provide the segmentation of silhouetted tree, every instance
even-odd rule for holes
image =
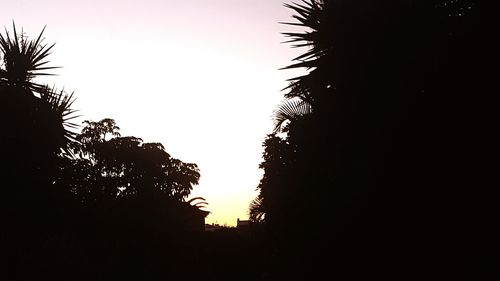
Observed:
[[[64,91],[57,91],[53,88],[34,82],[35,78],[40,75],[52,75],[43,71],[57,68],[48,66],[47,57],[54,45],[48,46],[42,43],[43,30],[35,40],[29,39],[23,34],[18,34],[14,25],[12,36],[6,31],[5,35],[0,34],[0,49],[2,57],[2,63],[0,69],[0,89],[3,100],[2,119],[7,127],[2,134],[3,147],[14,145],[25,148],[15,153],[20,153],[28,150],[28,154],[33,154],[32,158],[37,155],[41,158],[48,158],[57,154],[72,140],[73,134],[68,128],[74,128],[74,124],[70,122],[75,116],[71,107],[73,100],[73,95],[66,95]]]
[[[51,230],[61,213],[58,205],[59,195],[54,189],[53,183],[57,168],[57,159],[62,150],[67,149],[73,138],[71,119],[75,117],[71,108],[74,96],[36,82],[37,76],[51,74],[46,72],[55,68],[49,66],[47,58],[53,45],[48,46],[42,42],[43,30],[37,38],[29,39],[24,33],[19,34],[13,24],[13,33],[0,34],[0,95],[1,99],[0,118],[2,125],[0,132],[0,172],[2,191],[0,217],[3,225],[0,238],[3,257],[9,257],[1,264],[7,268],[1,271],[10,276],[21,278],[19,274],[36,263],[36,253],[52,235]]]
[[[147,271],[149,267],[155,267],[161,264],[169,264],[160,271],[171,271],[174,277],[179,274],[180,269],[190,265],[190,263],[176,269],[172,263],[185,259],[181,253],[183,245],[191,240],[193,233],[203,231],[205,216],[209,213],[201,209],[207,204],[201,196],[185,201],[191,190],[198,182],[200,175],[197,165],[183,162],[170,156],[160,143],[143,143],[139,137],[120,137],[119,129],[114,120],[109,118],[97,121],[84,121],[85,125],[68,152],[61,160],[60,170],[55,185],[77,199],[75,211],[72,218],[76,223],[71,226],[72,235],[79,244],[87,245],[91,251],[81,247],[78,254],[101,261],[95,265],[87,265],[98,271],[111,272],[120,268],[121,264],[126,264],[129,268],[124,271],[136,274]],[[104,268],[108,260],[113,260],[111,268]],[[78,265],[72,264],[73,270]]]
[[[5,35],[0,34],[0,52],[2,59],[0,66],[0,94],[3,100],[0,118],[4,127],[0,135],[1,142],[0,146],[2,158],[2,173],[11,178],[22,178],[17,184],[30,180],[26,185],[37,185],[49,183],[55,170],[57,155],[71,143],[74,135],[70,129],[76,127],[70,120],[76,117],[71,107],[74,100],[72,94],[68,95],[63,91],[58,91],[46,85],[39,84],[33,81],[38,75],[51,75],[45,71],[56,68],[48,66],[47,56],[54,45],[48,46],[42,43],[43,30],[36,39],[30,39],[23,34],[18,34],[14,25],[12,36],[6,31]]]
[[[86,121],[82,133],[76,136],[78,142],[73,145],[71,152],[73,157],[67,161],[67,165],[63,169],[61,181],[68,184],[73,192],[83,200],[87,202],[113,200],[121,197],[134,196],[150,196],[161,193],[175,200],[183,200],[188,196],[194,185],[198,183],[200,174],[196,164],[186,163],[171,157],[160,143],[143,143],[141,139],[136,137],[120,137],[119,128],[112,119],[104,119],[98,122]]]
[[[306,75],[291,79],[285,102],[276,112],[277,130],[283,140],[266,141],[263,164],[264,175],[258,188],[260,192],[254,212],[263,218],[274,239],[278,271],[286,276],[307,279],[307,275],[317,271],[322,272],[336,264],[337,273],[363,269],[386,273],[415,270],[417,263],[421,272],[439,269],[439,256],[458,262],[465,265],[466,255],[452,255],[452,245],[443,237],[453,237],[462,208],[445,198],[450,195],[464,199],[464,180],[454,173],[472,171],[470,154],[460,160],[455,152],[473,138],[461,136],[465,120],[466,98],[473,94],[479,97],[484,89],[484,73],[481,62],[473,58],[483,48],[475,42],[482,42],[482,1],[332,1],[324,0],[285,5],[295,11],[296,25],[306,28],[304,33],[285,33],[296,46],[310,48],[288,68],[305,68],[309,70]],[[301,104],[310,105],[306,112],[300,109]],[[308,256],[308,261],[300,262],[299,256]],[[447,186],[456,187],[452,192]]]

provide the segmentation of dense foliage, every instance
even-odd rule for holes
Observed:
[[[482,1],[313,1],[287,5],[294,11],[297,22],[291,23],[305,28],[304,33],[284,33],[296,47],[309,47],[289,68],[305,68],[309,71],[304,76],[293,78],[285,96],[287,100],[276,109],[276,131],[264,141],[265,152],[261,167],[265,173],[258,187],[260,194],[252,203],[250,213],[254,221],[263,223],[272,239],[277,267],[276,274],[307,279],[312,274],[322,275],[334,267],[334,275],[362,270],[386,275],[417,271],[423,274],[435,269],[443,272],[456,264],[467,265],[470,257],[466,253],[458,254],[454,245],[460,241],[460,220],[466,217],[459,202],[466,199],[466,186],[473,184],[477,158],[463,149],[473,144],[479,131],[472,123],[481,120],[477,105],[486,93],[485,67],[486,54],[481,52],[486,32],[481,17],[484,10]]]
[[[14,25],[13,34],[0,34],[0,96],[1,100],[0,119],[4,127],[0,131],[1,183],[2,191],[0,217],[2,224],[0,243],[2,262],[0,269],[9,280],[58,279],[68,273],[77,274],[72,280],[94,280],[96,274],[123,279],[144,277],[149,268],[164,264],[170,265],[158,271],[178,276],[187,266],[192,265],[192,257],[182,256],[183,248],[194,251],[201,238],[197,236],[204,226],[204,218],[209,212],[201,210],[207,203],[200,197],[185,201],[192,189],[198,182],[200,175],[197,165],[183,162],[170,156],[160,143],[144,143],[138,137],[120,137],[118,128],[113,119],[104,119],[98,122],[86,121],[81,133],[77,134],[73,131],[77,126],[71,122],[75,116],[72,108],[73,95],[35,82],[37,75],[50,75],[44,71],[55,69],[48,65],[47,57],[53,46],[43,44],[42,32],[34,41],[22,33],[18,34]]]
[[[190,164],[171,157],[160,143],[142,143],[142,139],[135,137],[120,137],[119,130],[113,119],[104,119],[98,122],[86,121],[82,133],[76,136],[77,141],[73,144],[70,152],[72,156],[66,160],[66,165],[62,167],[61,182],[65,183],[84,202],[113,200],[121,197],[140,196],[148,193],[153,194],[163,193],[170,198],[177,200],[185,199],[193,188],[198,182],[200,175],[196,164]]]

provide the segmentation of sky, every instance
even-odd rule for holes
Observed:
[[[77,121],[113,118],[121,129],[122,136],[137,136],[148,142],[161,142],[170,155],[184,162],[197,163],[201,173],[200,184],[195,186],[190,197],[201,196],[207,200],[209,215],[205,222],[231,225],[235,225],[237,219],[247,219],[249,202],[257,195],[256,188],[262,175],[258,167],[262,156],[262,143],[273,127],[272,113],[283,97],[282,89],[288,85],[287,79],[300,75],[297,70],[279,70],[304,51],[282,43],[286,38],[280,33],[295,30],[278,22],[292,22],[292,11],[283,6],[286,0],[117,0],[44,0],[0,0],[0,24],[12,31],[12,21],[30,37],[36,37],[45,25],[45,43],[56,43],[49,58],[51,65],[63,67],[54,72],[58,75],[38,80],[74,93],[77,99],[73,106],[81,116]]]

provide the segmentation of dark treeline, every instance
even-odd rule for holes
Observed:
[[[485,262],[475,249],[479,247],[470,234],[481,231],[478,222],[477,188],[484,183],[481,154],[487,152],[483,138],[492,122],[488,117],[486,97],[490,95],[490,76],[486,68],[491,55],[486,44],[488,19],[482,1],[466,0],[416,1],[304,1],[287,6],[295,12],[293,24],[304,27],[304,33],[284,33],[295,47],[308,48],[289,68],[306,68],[307,75],[291,79],[285,95],[286,99],[275,111],[276,129],[264,142],[263,177],[258,187],[259,195],[251,205],[251,218],[265,229],[270,239],[269,280],[330,278],[361,277],[396,277],[402,279],[431,276],[444,279],[473,273],[477,278],[475,264]]]
[[[2,100],[0,119],[4,127],[0,132],[1,182],[2,191],[0,209],[1,232],[0,247],[2,280],[158,280],[162,279],[191,280],[197,279],[218,280],[230,278],[244,271],[243,279],[252,277],[249,258],[258,248],[251,245],[250,237],[230,229],[217,233],[204,233],[204,220],[209,212],[202,209],[208,204],[201,196],[187,200],[194,185],[198,184],[200,172],[196,164],[187,163],[170,156],[160,143],[144,143],[139,137],[122,137],[114,120],[85,121],[80,133],[75,132],[78,126],[72,123],[77,116],[73,108],[74,95],[35,82],[37,76],[49,74],[55,67],[49,66],[48,56],[53,46],[44,44],[42,39],[43,33],[32,39],[18,32],[14,26],[13,31],[0,34],[0,96]]]
[[[0,35],[0,117],[3,127],[0,131],[1,182],[0,221],[1,273],[9,280],[328,280],[363,277],[447,279],[480,273],[473,265],[488,263],[477,249],[486,246],[474,240],[482,230],[478,188],[487,181],[483,155],[488,153],[485,132],[491,131],[491,71],[487,68],[492,52],[486,40],[491,37],[492,18],[487,16],[484,0],[382,0],[308,0],[287,6],[294,15],[292,24],[305,28],[303,33],[285,33],[294,47],[306,47],[306,51],[287,68],[306,68],[306,75],[290,79],[283,103],[275,111],[276,130],[264,140],[263,176],[258,187],[259,195],[250,205],[251,228],[244,232],[229,228],[216,232],[204,232],[205,202],[203,198],[186,199],[201,176],[196,164],[183,162],[169,155],[160,143],[146,143],[136,136],[121,136],[115,120],[85,121],[80,133],[76,133],[74,95],[35,82],[37,76],[50,74],[53,69],[46,60],[54,45],[45,45],[41,36],[31,39],[13,29]]]

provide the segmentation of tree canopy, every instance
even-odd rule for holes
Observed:
[[[104,119],[97,122],[91,121],[84,121],[86,126],[82,129],[82,133],[76,136],[77,141],[73,145],[70,152],[71,156],[65,160],[66,164],[62,169],[60,181],[70,186],[72,191],[84,201],[101,201],[112,200],[124,197],[163,194],[174,200],[185,200],[190,193],[194,185],[198,183],[200,175],[199,170],[196,164],[186,163],[170,156],[161,143],[143,143],[142,139],[133,136],[125,137],[120,137],[119,128],[113,119]]]

